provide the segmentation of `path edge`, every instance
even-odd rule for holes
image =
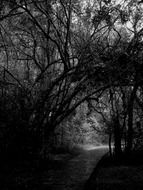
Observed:
[[[96,165],[88,180],[86,182],[84,186],[84,189],[82,190],[96,190],[97,189],[97,185],[96,181],[97,179],[98,173],[100,169],[103,165],[106,158],[109,157],[109,151],[103,155]]]

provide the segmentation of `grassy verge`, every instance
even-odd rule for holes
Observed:
[[[96,168],[91,177],[91,179],[89,179],[90,185],[90,186],[89,190],[143,190],[143,151],[134,151],[132,154],[128,155],[124,155],[119,159],[112,158],[108,157],[104,158],[98,169],[98,171]]]
[[[120,165],[122,166],[117,166],[105,167],[101,168],[98,175],[96,180],[97,186],[96,190],[137,190],[138,189],[142,190],[143,188],[143,165],[137,166],[126,166]]]

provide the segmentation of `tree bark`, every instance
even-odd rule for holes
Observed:
[[[112,133],[110,131],[109,136],[109,153],[111,157],[112,155],[112,143],[111,145],[112,139]]]
[[[127,149],[126,149],[128,153],[130,153],[133,147],[133,114],[134,102],[136,95],[137,90],[138,88],[138,84],[136,83],[132,91],[129,102],[128,107],[128,123],[127,138]]]
[[[114,134],[115,148],[115,155],[118,159],[120,157],[122,152],[121,145],[121,136],[120,125],[119,120],[117,117],[114,121]]]

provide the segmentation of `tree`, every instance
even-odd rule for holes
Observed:
[[[28,128],[33,133],[39,134],[40,138],[44,139],[44,143],[45,145],[49,135],[51,136],[57,126],[73,111],[84,101],[93,94],[97,94],[105,88],[104,86],[100,85],[93,89],[88,93],[83,91],[88,82],[88,76],[85,71],[81,72],[78,80],[73,80],[81,66],[82,68],[82,60],[75,49],[75,42],[74,38],[76,34],[72,28],[74,24],[72,23],[76,13],[76,10],[80,8],[80,4],[75,6],[73,2],[69,1],[68,2],[62,1],[54,2],[56,1],[14,1],[12,7],[8,4],[6,8],[14,13],[1,21],[1,34],[3,45],[1,49],[4,53],[1,67],[4,73],[2,80],[3,85],[1,89],[3,95],[5,90],[4,100],[7,96],[11,96],[11,105],[7,111],[11,112],[13,106],[15,109],[15,116],[11,118],[14,126],[16,126],[16,130],[21,130],[20,125],[24,128]],[[13,118],[19,118],[18,121]]]

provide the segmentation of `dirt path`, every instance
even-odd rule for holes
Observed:
[[[40,169],[35,170],[34,168],[30,167],[13,167],[13,170],[9,169],[6,173],[1,171],[0,180],[0,189],[3,190],[17,189],[28,190],[82,190],[86,181],[87,181],[96,165],[103,155],[108,151],[108,147],[107,146],[97,147],[89,146],[85,146],[80,148],[82,148],[82,149],[81,153],[77,156],[73,158],[67,159],[62,158],[61,160],[58,160],[51,165],[50,167],[46,168],[46,163],[43,165],[44,169],[38,168]]]
[[[101,158],[108,150],[107,146],[97,147],[90,146],[86,146],[83,152],[78,156],[66,162],[61,168],[57,168],[56,170],[53,170],[43,173],[41,179],[40,179],[44,187],[45,186],[46,188],[44,189],[53,190],[82,190],[87,179],[88,179],[96,165]]]

